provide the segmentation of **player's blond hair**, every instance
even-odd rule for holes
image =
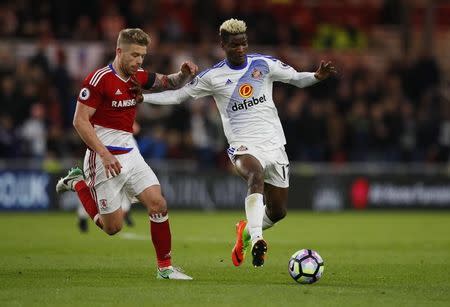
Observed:
[[[229,36],[231,35],[242,34],[246,32],[247,28],[246,24],[244,21],[232,18],[227,20],[222,23],[219,29],[219,33],[222,39],[222,40],[226,41]]]
[[[232,18],[223,22],[219,30],[221,34],[223,31],[227,32],[231,34],[236,34],[245,33],[247,28],[246,24],[244,21]]]
[[[119,47],[124,45],[135,44],[143,46],[147,46],[150,42],[150,38],[149,35],[139,28],[128,28],[120,31],[118,37],[117,42],[117,46]]]

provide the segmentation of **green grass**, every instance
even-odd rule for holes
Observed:
[[[243,216],[243,212],[223,212],[213,213],[172,211],[170,215],[173,238],[173,262],[194,277],[194,281],[163,281],[155,279],[155,260],[153,248],[148,235],[148,223],[144,211],[134,211],[137,227],[124,229],[117,236],[110,237],[95,228],[91,222],[89,234],[80,234],[75,226],[76,218],[74,214],[0,214],[0,306],[28,306],[43,305],[66,306],[178,306],[182,305],[201,306],[442,306],[450,306],[450,212],[364,212],[328,213],[290,212],[285,220],[264,234],[270,245],[265,267],[254,269],[249,261],[237,269],[231,265],[230,253],[234,239],[234,223]],[[324,276],[318,283],[311,285],[296,285],[287,272],[287,264],[291,254],[301,248],[317,249],[326,262]]]

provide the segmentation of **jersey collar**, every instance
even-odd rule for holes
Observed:
[[[225,61],[228,67],[234,70],[240,70],[246,67],[248,63],[247,55],[245,58],[245,62],[243,64],[236,66],[232,65],[228,60],[229,59],[225,59]]]
[[[112,63],[111,63],[108,65],[109,67],[116,76],[121,80],[126,83],[130,80],[130,77],[127,78],[129,79],[124,79],[118,74],[117,73],[113,67]]]

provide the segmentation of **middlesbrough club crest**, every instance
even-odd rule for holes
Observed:
[[[99,202],[100,206],[102,209],[106,209],[107,207],[107,200],[105,199],[100,199]]]

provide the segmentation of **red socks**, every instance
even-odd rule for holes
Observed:
[[[158,266],[159,268],[171,266],[171,235],[167,212],[160,214],[153,214],[149,215],[150,223],[150,230],[153,244],[156,252]],[[92,194],[90,189],[83,180],[76,183],[74,187],[83,206],[90,217],[101,229],[103,227],[96,202]]]
[[[100,217],[98,210],[98,208],[96,202],[92,196],[90,189],[87,185],[84,180],[80,180],[82,181],[77,182],[74,187],[83,206],[90,217],[95,223],[98,227],[103,228],[103,225],[99,217]]]
[[[153,214],[149,215],[150,223],[150,230],[153,244],[156,252],[158,265],[159,268],[171,266],[171,238],[170,227],[167,212],[166,212],[162,214]]]

